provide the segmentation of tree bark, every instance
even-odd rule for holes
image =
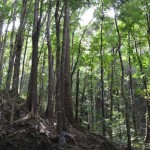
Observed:
[[[128,52],[129,66],[129,71],[130,85],[130,96],[131,102],[132,116],[133,122],[134,132],[135,138],[137,135],[137,126],[136,123],[137,125],[136,120],[136,113],[134,103],[134,95],[133,82],[132,73],[132,69],[131,54],[131,45],[130,40],[131,42],[130,35],[130,31],[128,34]]]
[[[22,9],[20,23],[19,27],[18,32],[16,35],[15,46],[14,45],[15,56],[14,71],[13,79],[12,88],[14,96],[18,95],[19,78],[20,66],[21,53],[23,45],[24,39],[23,34],[25,26],[26,20],[27,6],[27,2],[26,0],[22,0]]]
[[[61,62],[65,64],[61,64],[64,65],[63,69],[64,75],[63,84],[64,82],[63,87],[64,85],[64,90],[61,91],[64,91],[64,101],[65,115],[67,120],[71,123],[75,122],[74,121],[73,114],[73,110],[71,94],[71,81],[70,64],[70,43],[69,26],[70,19],[69,15],[70,13],[69,2],[68,0],[64,0],[65,11],[64,14],[64,21],[63,38],[63,46],[62,50],[63,50],[62,54],[64,55],[64,61]]]
[[[41,0],[35,0],[34,9],[34,18],[32,34],[32,62],[30,76],[29,82],[28,91],[27,103],[31,112],[36,116],[38,112],[36,111],[38,110],[37,107],[37,78],[38,62],[38,46],[40,33],[41,25],[42,9],[43,1],[41,1],[40,10],[40,18],[39,15],[39,1]]]
[[[121,35],[119,29],[117,19],[115,15],[115,23],[116,29],[118,36],[118,42],[117,51],[119,55],[120,62],[121,68],[121,92],[122,98],[124,102],[125,106],[125,111],[126,127],[127,133],[128,145],[128,149],[131,150],[132,150],[131,141],[130,125],[130,120],[129,109],[129,105],[124,93],[124,66],[122,57],[121,48],[122,41],[121,40]],[[115,6],[113,4],[113,6],[115,10]]]
[[[45,99],[44,94],[45,89],[44,86],[45,88],[44,83],[44,77],[46,77],[42,75],[45,73],[45,66],[46,60],[45,62],[46,56],[46,50],[44,50],[43,58],[42,62],[41,71],[40,80],[39,93],[39,103],[38,101],[39,109],[40,107],[42,112],[43,108],[43,104],[42,106],[43,103],[44,97]]]
[[[110,105],[110,135],[109,133],[111,141],[113,141],[113,126],[112,128],[113,122],[112,124],[113,120],[113,114],[114,100],[114,88],[113,90],[114,84],[114,71],[115,67],[114,69],[116,59],[115,55],[114,48],[112,48],[112,55],[114,59],[113,61],[112,59],[111,70],[111,75],[110,79],[111,77],[110,82],[110,102],[111,100]]]
[[[100,35],[101,33],[100,42],[100,57],[101,71],[101,98],[102,112],[102,118],[103,118],[102,122],[102,126],[103,136],[106,136],[106,125],[105,118],[106,120],[105,111],[105,107],[104,103],[105,105],[104,94],[104,73],[103,58],[103,25],[104,17],[103,6],[103,2],[102,5],[102,18],[101,22],[102,20],[101,24],[101,28]]]
[[[53,84],[54,86],[53,80],[54,82],[53,75],[53,68],[52,53],[51,39],[50,36],[50,21],[52,6],[52,0],[49,1],[48,12],[47,27],[47,39],[48,55],[48,65],[49,69],[47,70],[49,70],[48,77],[48,103],[47,105],[46,114],[49,119],[53,117],[54,109],[53,93]]]
[[[137,42],[135,36],[134,31],[133,29],[132,35],[134,42],[136,53],[140,69],[140,70],[142,77],[144,88],[146,91],[146,95],[148,99],[147,102],[147,108],[146,123],[146,132],[144,141],[145,145],[145,150],[146,150],[150,149],[146,146],[149,145],[150,139],[150,104],[149,100],[150,98],[147,87],[147,78],[144,72],[142,62],[138,52]]]
[[[3,45],[2,42],[3,44],[3,39],[2,34],[4,22],[5,14],[4,16],[5,12],[6,4],[7,0],[3,0],[2,5],[3,5],[2,10],[0,17],[0,63],[2,63],[2,59],[1,61],[3,52],[2,45]]]
[[[78,119],[79,115],[79,74],[80,70],[77,71],[76,85],[76,112],[75,110],[76,114],[75,112],[75,119],[77,123],[78,121],[79,117]]]
[[[24,71],[25,65],[26,55],[27,51],[28,41],[30,29],[28,29],[28,34],[26,38],[25,47],[23,58],[22,69],[21,77],[20,81],[20,85],[19,94],[23,93],[22,92],[22,89],[24,76],[24,73],[25,69]]]
[[[3,65],[4,57],[4,53],[6,45],[8,30],[9,24],[10,26],[11,17],[9,17],[6,29],[5,30],[5,34],[3,40],[1,44],[2,44],[1,47],[2,54],[1,55],[0,69],[0,89],[3,89]]]
[[[71,74],[71,82],[73,85],[73,76],[77,67],[77,65],[78,65],[81,53],[82,40],[83,40],[85,34],[88,27],[90,23],[84,28],[84,29],[79,42],[78,49],[77,58],[73,67]],[[73,37],[74,35],[74,31],[72,35]],[[73,38],[72,40],[72,46],[73,44]],[[73,62],[73,59],[72,60]],[[73,64],[73,63],[72,62],[72,64]]]
[[[13,22],[11,34],[10,39],[10,50],[9,63],[7,76],[6,83],[6,90],[9,91],[10,89],[11,82],[13,70],[14,58],[15,54],[14,56],[14,41],[15,27],[16,16],[16,12],[18,1],[19,0],[15,0],[15,1],[12,8],[13,14],[12,19],[13,17]]]
[[[62,14],[59,15],[60,2],[61,1],[57,0],[56,5],[55,16],[56,32],[56,106],[57,122],[57,133],[60,135],[62,131],[62,104],[61,97],[62,99],[61,94],[61,76],[60,71],[61,73],[60,58],[60,53],[61,49],[60,45],[61,47],[60,40],[60,22],[62,15]]]

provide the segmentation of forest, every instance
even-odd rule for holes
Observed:
[[[150,65],[150,0],[1,0],[0,3],[0,150],[87,150],[150,150]]]

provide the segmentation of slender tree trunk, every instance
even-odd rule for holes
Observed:
[[[39,68],[41,69],[41,73],[39,79],[40,79],[39,84],[40,84],[39,87],[38,102],[39,109],[42,111],[43,109],[43,102],[45,101],[43,101],[45,98],[45,94],[46,96],[48,92],[46,89],[46,93],[45,91],[44,80],[45,76],[43,76],[45,73],[45,66],[46,60],[45,62],[46,58],[46,51],[44,48],[44,53],[42,59],[41,57],[43,50],[45,39],[45,35],[42,40],[42,43],[39,51],[38,62],[39,65],[40,59],[42,64]],[[49,88],[46,87],[47,90]],[[47,96],[46,97],[47,99]],[[44,110],[45,112],[45,109]]]
[[[11,82],[13,70],[14,58],[15,54],[14,56],[14,41],[15,27],[16,16],[16,12],[18,1],[19,0],[15,0],[14,4],[12,8],[13,12],[13,17],[12,15],[13,20],[12,31],[11,30],[10,43],[10,50],[9,63],[7,76],[6,83],[6,90],[9,91],[10,89]]]
[[[25,65],[26,55],[28,43],[28,41],[30,29],[28,29],[28,34],[26,40],[24,53],[23,57],[22,70],[20,82],[20,86],[19,93],[20,95],[22,91],[23,82],[24,76],[24,71]]]
[[[2,3],[3,7],[2,5],[2,11],[0,15],[0,65],[2,62],[1,58],[2,60],[3,51],[2,47],[3,43],[3,35],[2,37],[3,27],[4,23],[5,13],[6,4],[7,0],[3,0]],[[0,69],[0,71],[1,71],[1,70]]]
[[[114,48],[112,48],[112,55],[114,59],[112,62],[111,67],[111,75],[110,79],[111,77],[110,82],[110,102],[111,100],[110,105],[110,138],[112,142],[113,140],[113,126],[112,128],[113,122],[112,124],[113,120],[113,114],[114,100],[114,89],[113,91],[114,83],[114,67],[116,58],[115,57]]]
[[[135,38],[134,30],[132,33],[132,36],[134,40],[135,48],[138,61],[142,77],[143,81],[144,88],[146,91],[146,95],[148,99],[147,102],[147,109],[146,124],[146,133],[144,141],[145,143],[145,150],[146,150],[150,149],[148,147],[150,140],[150,104],[149,100],[150,98],[147,87],[147,78],[144,73],[143,68],[142,62],[138,52],[136,37]]]
[[[52,6],[51,7],[52,3],[52,0],[50,0],[48,8],[48,12],[47,27],[47,38],[48,54],[48,62],[49,66],[48,81],[48,102],[46,112],[46,114],[49,119],[53,117],[54,108],[53,95],[53,84],[54,86],[53,81],[54,81],[53,76],[53,69],[52,54],[52,48],[51,44],[50,31],[50,21]]]
[[[129,71],[130,85],[130,94],[131,104],[132,114],[133,122],[134,132],[135,138],[137,136],[137,132],[136,121],[136,113],[134,103],[134,97],[133,84],[132,73],[132,69],[131,54],[131,48],[130,39],[131,41],[130,36],[130,31],[128,34],[128,46],[129,48],[128,53],[129,57],[128,55],[129,59]]]
[[[41,73],[40,80],[39,93],[39,106],[41,109],[41,111],[43,107],[42,102],[43,104],[44,94],[44,78],[43,74],[45,73],[45,64],[46,60],[45,62],[46,56],[46,50],[44,50],[43,58],[42,62]]]
[[[18,95],[19,78],[20,66],[21,53],[23,45],[24,39],[23,34],[25,26],[26,20],[27,6],[27,2],[26,0],[22,0],[22,9],[20,23],[19,27],[18,32],[16,35],[15,46],[14,45],[15,56],[14,71],[13,79],[12,88],[13,92],[15,96]]]
[[[29,108],[34,115],[37,115],[37,109],[38,111],[37,106],[37,78],[38,62],[38,46],[40,33],[41,23],[42,11],[43,1],[41,1],[40,10],[40,18],[39,15],[39,1],[41,0],[35,0],[34,9],[34,20],[33,24],[32,39],[32,61],[30,77],[29,82],[28,90],[28,94],[27,101]]]
[[[2,46],[1,49],[2,53],[1,57],[0,70],[0,89],[4,88],[3,87],[3,81],[2,83],[3,79],[3,65],[4,57],[4,53],[6,45],[8,30],[9,24],[10,26],[11,17],[9,17],[6,29],[5,30],[5,35],[3,39],[2,45],[0,46]]]
[[[105,111],[105,107],[104,92],[104,73],[103,58],[103,25],[104,17],[103,6],[103,2],[102,4],[102,18],[101,22],[102,20],[101,25],[101,31],[100,32],[101,36],[100,39],[101,37],[100,42],[100,57],[101,71],[101,98],[102,112],[102,119],[103,117],[102,126],[103,136],[106,136],[106,125],[105,118],[106,120]]]
[[[78,119],[79,115],[79,74],[80,70],[77,71],[76,84],[76,108],[75,119],[77,123],[78,121],[79,117]]]
[[[89,93],[90,97],[90,108],[89,119],[90,117],[89,122],[89,127],[92,128],[93,126],[93,122],[94,124],[93,119],[93,109],[94,111],[93,106],[93,65],[92,64],[94,60],[94,56],[93,58],[92,56],[90,64],[91,65],[90,72],[90,95]]]
[[[81,100],[80,111],[80,116],[82,121],[85,116],[84,115],[84,109],[83,111],[84,107],[84,104],[85,96],[86,84],[85,86],[86,81],[86,77],[85,76],[84,83],[82,94]]]
[[[121,92],[122,98],[124,102],[125,106],[125,111],[126,127],[127,133],[128,145],[128,149],[131,150],[132,150],[131,144],[131,140],[130,125],[130,118],[129,109],[129,105],[124,93],[124,68],[122,56],[121,52],[120,48],[121,50],[121,35],[119,29],[117,19],[115,15],[115,23],[116,29],[118,36],[118,44],[117,51],[119,55],[120,62],[121,68],[121,74],[122,72],[121,77]],[[115,6],[113,6],[114,8],[115,10]]]
[[[147,87],[147,82],[146,82],[147,80],[145,76],[143,76],[143,80],[144,86],[146,90],[146,96],[148,97],[147,104],[147,110],[146,125],[146,134],[144,142],[145,142],[145,150],[149,149],[150,137],[150,97]],[[147,32],[148,38],[149,50],[150,48],[150,11],[147,1],[146,3],[147,10],[146,14],[147,28]],[[142,66],[141,64],[140,66]]]
[[[149,47],[150,49],[150,12],[149,7],[147,2],[146,1],[146,6],[147,10],[146,14],[147,28],[147,36]]]
[[[71,76],[71,84],[73,84],[73,76],[77,67],[77,65],[78,65],[81,53],[82,39],[83,41],[84,36],[89,25],[89,23],[84,29],[79,42],[78,49],[77,58],[74,65],[72,69]],[[72,40],[72,46],[73,44],[73,38]],[[73,31],[73,35],[74,37],[74,33]],[[72,60],[73,62],[73,57]],[[72,64],[73,64],[73,63],[72,62]]]
[[[72,32],[72,36],[71,45],[71,49],[75,48],[74,47],[74,43],[75,31],[77,29],[74,28]],[[74,64],[74,58],[73,60],[74,56],[74,53],[72,53],[71,58],[71,70],[73,70]],[[72,72],[71,75],[71,85],[73,85],[72,80]]]
[[[119,138],[121,141],[123,136],[122,135],[122,131],[121,124],[122,126],[121,119],[121,113],[120,106],[120,102],[118,100],[117,109],[119,116],[118,115],[119,120],[119,124],[118,122],[119,126],[118,124],[119,128]],[[119,96],[119,91],[117,89],[117,96]]]

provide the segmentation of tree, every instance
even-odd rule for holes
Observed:
[[[122,98],[124,102],[125,106],[125,111],[126,127],[127,131],[128,145],[128,149],[131,150],[132,150],[131,141],[130,125],[130,121],[129,121],[130,119],[128,109],[129,111],[129,105],[127,100],[126,99],[124,92],[124,68],[122,56],[121,49],[121,41],[122,43],[121,39],[121,35],[119,29],[117,19],[115,15],[115,21],[116,29],[118,36],[118,42],[117,51],[119,55],[120,62],[121,68],[121,92]],[[115,5],[114,8],[115,10]]]
[[[2,8],[0,19],[1,17],[0,22],[0,65],[2,62],[3,52],[2,47],[3,43],[2,45],[3,41],[3,39],[2,35],[4,22],[5,16],[6,2],[6,0],[3,0],[2,3],[3,7]]]
[[[13,82],[12,85],[13,92],[15,96],[18,95],[19,77],[20,65],[21,53],[23,45],[24,40],[23,35],[26,22],[27,10],[27,2],[26,0],[22,0],[22,9],[20,23],[18,31],[16,35],[14,50],[15,55],[14,68]]]
[[[101,20],[102,18],[101,22],[100,37],[101,35],[100,40],[100,56],[101,70],[101,100],[102,110],[103,124],[103,136],[106,136],[106,130],[105,115],[105,107],[104,102],[105,104],[104,95],[104,72],[103,57],[103,52],[104,54],[103,49],[103,24],[104,18],[103,1],[101,5],[102,13],[101,11],[102,15]]]
[[[40,17],[39,14],[39,2],[40,2],[39,0],[35,0],[34,9],[34,19],[33,23],[32,38],[32,62],[30,76],[28,90],[28,95],[27,100],[29,107],[31,111],[34,115],[37,115],[37,110],[38,112],[37,105],[37,77],[38,61],[38,46],[40,31],[41,27],[41,23],[42,11],[43,1],[41,1],[40,6]]]
[[[41,0],[28,1],[24,0],[20,1],[2,0],[0,3],[0,84],[1,89],[0,94],[0,118],[5,124],[5,119],[12,123],[16,123],[17,115],[18,111],[24,111],[25,105],[29,108],[30,114],[39,115],[39,119],[47,119],[46,122],[57,123],[57,132],[59,136],[59,142],[61,142],[61,137],[65,137],[66,132],[68,125],[87,128],[91,132],[95,132],[109,137],[114,143],[128,145],[128,149],[142,149],[145,137],[145,149],[148,149],[148,144],[150,140],[150,114],[149,93],[150,89],[149,76],[150,72],[149,68],[150,60],[150,54],[149,50],[150,44],[149,36],[150,20],[149,5],[148,0],[117,1],[99,0],[96,1],[66,0],[49,1]],[[1,95],[6,94],[11,100],[6,102],[7,106],[12,108],[8,111],[9,115],[4,115],[6,111],[3,106],[5,99]],[[81,21],[88,11],[88,17],[89,21],[85,26]]]
[[[13,71],[14,57],[15,56],[14,51],[14,41],[15,27],[16,16],[16,12],[18,0],[15,0],[14,4],[13,5],[12,9],[13,15],[12,13],[13,22],[11,34],[10,43],[10,52],[9,61],[8,72],[6,82],[6,90],[9,91],[10,89],[12,75]]]
[[[61,88],[61,71],[60,56],[61,49],[60,38],[60,23],[62,15],[62,14],[63,13],[59,14],[60,2],[61,1],[57,0],[56,4],[55,17],[56,33],[56,106],[57,122],[57,133],[60,134],[61,134],[62,130],[62,105]]]
[[[50,35],[50,21],[52,6],[52,1],[50,0],[48,9],[48,13],[47,26],[47,39],[48,55],[48,61],[49,67],[48,82],[48,102],[46,112],[46,116],[47,114],[48,118],[53,117],[54,106],[53,99],[53,84],[54,86],[53,80],[54,82],[53,77],[53,67],[52,52],[51,42]]]
[[[64,0],[64,8],[65,6],[64,15],[64,22],[63,35],[63,39],[62,56],[62,70],[64,74],[63,78],[62,79],[62,83],[63,81],[62,86],[63,90],[61,91],[64,91],[64,105],[65,113],[67,120],[71,123],[73,123],[73,109],[71,95],[71,82],[70,65],[70,43],[69,26],[69,17],[70,13],[69,2],[68,0]]]

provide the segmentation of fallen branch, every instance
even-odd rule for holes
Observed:
[[[7,137],[11,137],[17,135],[17,134],[21,134],[27,132],[24,130],[21,130],[14,132],[8,135]]]

